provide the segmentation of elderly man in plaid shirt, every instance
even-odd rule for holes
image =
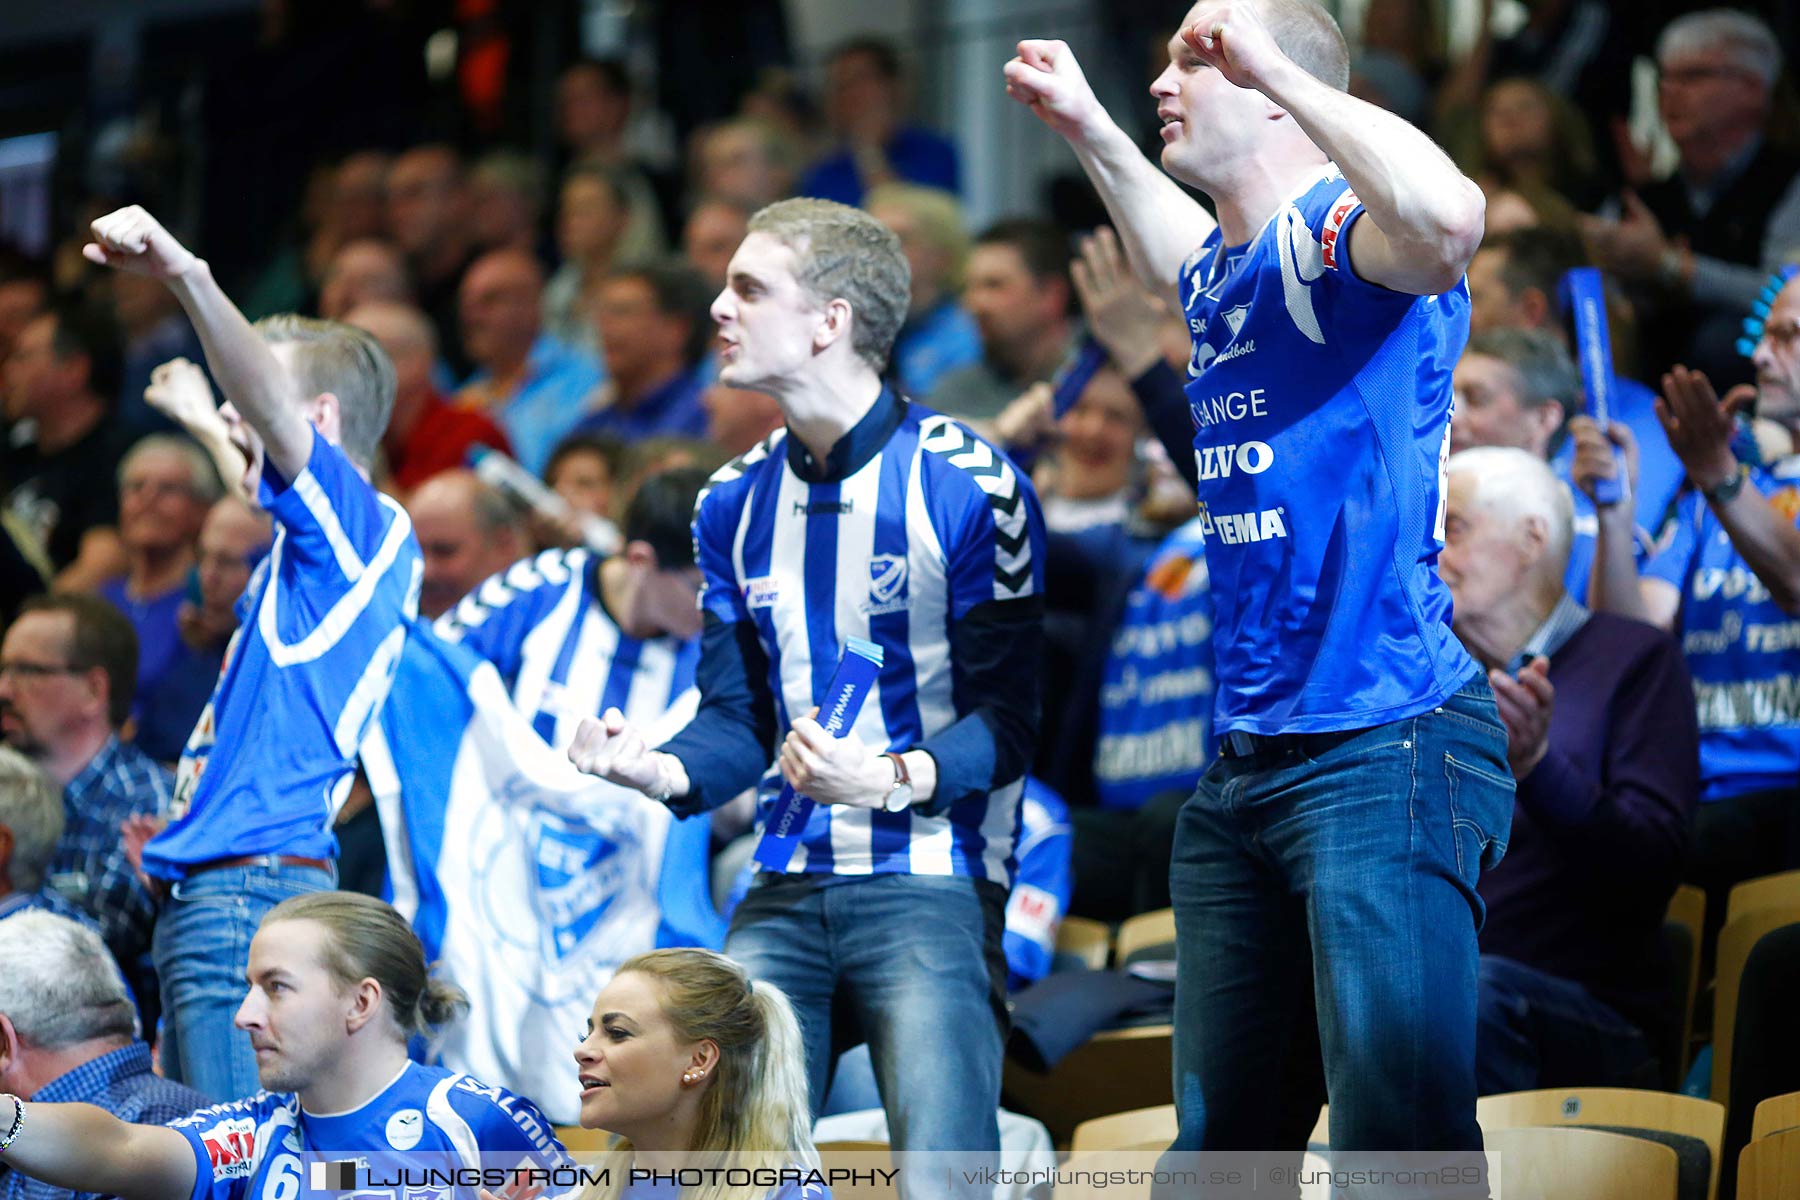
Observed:
[[[0,1089],[40,1103],[77,1102],[95,1105],[129,1123],[163,1124],[186,1116],[210,1103],[202,1094],[153,1074],[149,1047],[135,1034],[133,1010],[122,983],[101,951],[97,935],[67,919],[45,912],[32,912],[0,922],[0,960],[9,968],[0,974]],[[0,1157],[0,1200],[94,1200],[93,1193],[75,1193],[10,1172]]]
[[[87,595],[65,594],[29,599],[0,643],[0,738],[36,762],[63,788],[65,828],[49,868],[51,886],[94,918],[146,1011],[146,1028],[153,1028],[156,989],[140,966],[148,954],[156,907],[125,855],[120,826],[129,816],[166,813],[172,794],[172,774],[117,735],[131,708],[137,668],[136,637],[127,619],[105,601]]]

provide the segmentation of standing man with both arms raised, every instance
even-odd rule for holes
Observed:
[[[1170,42],[1171,63],[1150,88],[1163,121],[1163,168],[1216,201],[1217,222],[1149,162],[1102,109],[1066,44],[1027,40],[1004,70],[1008,90],[1069,142],[1103,198],[1140,277],[1159,290],[1176,287],[1195,342],[1188,387],[1202,464],[1199,492],[1216,616],[1218,758],[1180,815],[1170,877],[1179,930],[1175,1080],[1182,1150],[1262,1150],[1303,1145],[1318,1101],[1270,1085],[1299,1066],[1314,992],[1335,1151],[1476,1150],[1474,1053],[1479,871],[1502,853],[1513,803],[1502,715],[1523,683],[1497,677],[1500,702],[1451,631],[1449,594],[1434,570],[1444,531],[1443,457],[1448,445],[1452,371],[1467,335],[1469,301],[1462,273],[1483,231],[1483,196],[1433,143],[1399,118],[1346,95],[1346,46],[1332,18],[1308,0],[1196,4]]]

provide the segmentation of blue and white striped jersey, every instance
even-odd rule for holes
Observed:
[[[933,800],[899,813],[823,805],[814,810],[792,869],[801,873],[966,875],[1011,884],[1021,782],[1033,748],[1041,623],[1044,526],[1035,493],[1005,457],[953,419],[884,393],[873,408],[820,465],[783,429],[716,473],[696,506],[696,558],[706,580],[701,602],[709,617],[708,644],[744,650],[745,706],[755,704],[764,767],[762,819],[781,781],[772,763],[780,737],[823,696],[848,637],[866,638],[884,650],[878,686],[853,727],[860,740],[879,750],[926,749],[938,763],[939,781]],[[700,717],[663,747],[683,759],[702,808],[728,800],[743,766],[718,746],[726,724],[709,722],[709,709],[720,705],[718,673],[702,658]]]
[[[337,852],[331,824],[351,785],[358,747],[386,698],[405,639],[406,621],[417,614],[422,558],[406,510],[366,481],[339,448],[315,433],[307,467],[287,486],[266,467],[259,497],[278,530],[271,549],[239,603],[240,627],[229,645],[220,679],[185,748],[178,771],[169,827],[144,848],[144,869],[152,875],[177,880],[193,865],[221,858],[273,854],[330,859]]]
[[[540,737],[554,749],[566,751],[582,718],[616,706],[641,727],[653,726],[693,684],[700,639],[682,641],[668,637],[643,640],[626,636],[605,608],[600,592],[599,571],[602,560],[584,549],[552,549],[518,563],[487,580],[436,622],[435,631],[446,640],[462,643],[493,664],[504,679],[515,706],[531,720]]]

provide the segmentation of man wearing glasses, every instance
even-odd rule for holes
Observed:
[[[1678,360],[1706,372],[1722,387],[1748,380],[1743,361],[1733,352],[1738,320],[1755,299],[1766,275],[1800,244],[1800,157],[1771,144],[1764,135],[1784,57],[1774,34],[1758,17],[1722,8],[1682,15],[1668,25],[1657,41],[1660,114],[1680,154],[1677,169],[1670,177],[1624,193],[1618,219],[1588,218],[1582,230],[1598,266],[1636,285],[1651,317],[1640,341],[1646,347],[1666,347],[1659,370]]]
[[[99,924],[102,934],[152,1021],[156,1015],[154,977],[138,967],[149,953],[156,906],[125,856],[119,827],[129,816],[163,816],[171,802],[172,775],[118,734],[131,710],[137,673],[138,643],[127,618],[99,597],[69,593],[28,599],[0,644],[0,739],[36,763],[62,790],[64,830],[49,864],[48,883]]]
[[[1732,388],[1721,401],[1706,376],[1679,366],[1663,378],[1659,418],[1693,488],[1679,497],[1670,527],[1639,579],[1632,559],[1630,486],[1619,503],[1600,507],[1592,607],[1648,621],[1680,635],[1694,683],[1699,718],[1701,797],[1686,878],[1708,890],[1708,927],[1722,925],[1729,888],[1742,880],[1800,866],[1800,600],[1800,453],[1760,466],[1739,461],[1743,440],[1734,437],[1736,416],[1751,408],[1800,442],[1800,278],[1789,268],[1753,350],[1757,385]],[[1587,418],[1578,418],[1570,424],[1577,446],[1574,480],[1591,494],[1594,479],[1616,476],[1612,443],[1623,447],[1630,474],[1635,475],[1636,447],[1627,427],[1614,421],[1610,440]]]

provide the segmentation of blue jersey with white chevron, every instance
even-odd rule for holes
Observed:
[[[541,738],[553,748],[566,751],[582,718],[616,707],[640,727],[658,720],[693,683],[700,639],[627,637],[604,607],[599,584],[600,558],[583,549],[553,549],[523,561],[487,580],[435,624],[439,637],[466,645],[497,667],[518,709],[528,717]]]
[[[1681,590],[1678,629],[1693,682],[1699,723],[1703,804],[1753,792],[1791,788],[1800,769],[1800,621],[1783,611],[1730,538],[1711,506],[1695,491],[1682,495],[1660,551],[1642,568],[1645,577],[1660,579]],[[1751,471],[1750,480],[1780,514],[1800,526],[1800,455]]]
[[[1225,247],[1218,229],[1183,267],[1179,290],[1194,347],[1186,389],[1194,419],[1200,510],[1216,631],[1215,732],[1319,732],[1377,725],[1428,710],[1452,693],[1476,668],[1450,628],[1450,595],[1435,570],[1443,534],[1444,466],[1449,446],[1452,371],[1468,336],[1467,284],[1433,297],[1403,294],[1363,281],[1353,271],[1346,245],[1363,208],[1336,167],[1328,165],[1243,247]]]
[[[196,1161],[196,1181],[189,1200],[299,1200],[300,1196],[342,1200],[345,1189],[333,1187],[317,1172],[326,1159],[392,1165],[412,1155],[417,1166],[439,1168],[509,1168],[521,1165],[555,1169],[568,1163],[551,1125],[529,1100],[447,1069],[409,1063],[382,1092],[354,1110],[324,1116],[302,1111],[297,1095],[264,1093],[201,1110],[168,1126],[187,1139]]]
[[[876,693],[864,705],[852,731],[872,749],[903,751],[947,728],[970,710],[954,686],[949,627],[979,605],[1042,594],[1042,519],[1035,494],[1006,458],[955,420],[917,405],[908,405],[885,445],[860,468],[839,482],[807,483],[789,465],[785,428],[716,473],[695,509],[696,556],[704,576],[703,607],[721,622],[751,622],[769,663],[767,682],[782,733],[823,697],[847,638],[860,637],[880,644],[884,655]],[[967,875],[1010,884],[1022,783],[1015,778],[933,816],[820,805],[813,812],[790,870],[807,873]],[[760,819],[765,821],[781,780],[772,764],[763,779]]]
[[[337,853],[331,822],[350,789],[357,749],[386,698],[405,638],[405,622],[417,612],[423,560],[405,510],[363,478],[339,448],[314,432],[307,467],[287,486],[266,466],[259,499],[276,524],[275,541],[239,603],[240,628],[231,641],[218,683],[188,742],[179,766],[170,824],[143,852],[144,869],[152,875],[179,880],[192,865],[221,858],[273,854],[329,859]]]

